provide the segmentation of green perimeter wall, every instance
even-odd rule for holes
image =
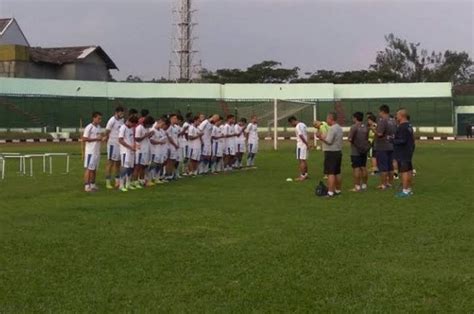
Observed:
[[[393,110],[402,107],[408,108],[415,126],[453,126],[453,108],[450,83],[378,84],[347,84],[343,85],[325,84],[167,84],[141,83],[113,83],[0,78],[0,129],[17,128],[46,127],[53,131],[57,126],[65,128],[76,128],[80,126],[80,120],[87,124],[91,111],[99,111],[108,116],[112,114],[114,108],[119,104],[129,108],[147,108],[154,116],[177,111],[185,112],[221,113],[219,114],[236,113],[240,116],[247,116],[254,113],[262,117],[261,125],[266,126],[273,118],[273,99],[279,99],[279,113],[290,112],[293,105],[300,108],[295,114],[309,124],[313,119],[313,104],[317,104],[317,117],[322,120],[329,111],[337,110],[348,125],[352,113],[356,111],[375,112],[381,104],[389,104]],[[308,105],[287,101],[296,99]],[[282,120],[287,117],[282,113]]]

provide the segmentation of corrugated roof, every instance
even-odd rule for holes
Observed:
[[[70,63],[74,63],[80,60],[85,58],[92,53],[95,52],[103,59],[106,64],[108,69],[118,69],[116,65],[100,46],[81,46],[77,47],[57,47],[53,48],[29,47],[30,57],[33,62],[46,63],[54,64],[59,65]]]

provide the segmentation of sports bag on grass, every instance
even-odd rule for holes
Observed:
[[[328,193],[328,189],[326,185],[321,181],[320,181],[316,188],[315,192],[316,196],[323,197],[327,195]]]

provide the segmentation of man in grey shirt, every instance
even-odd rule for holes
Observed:
[[[351,144],[351,161],[353,170],[354,188],[350,191],[357,192],[364,191],[367,189],[368,175],[366,164],[367,164],[367,155],[370,148],[370,144],[368,138],[369,131],[367,127],[363,122],[364,113],[360,112],[353,113],[353,124],[351,127],[348,138]]]
[[[318,133],[317,136],[323,143],[322,147],[324,152],[324,174],[328,176],[328,197],[332,197],[341,193],[342,181],[341,172],[343,137],[343,130],[337,122],[337,116],[335,112],[330,112],[327,117],[327,122],[330,127],[327,134]]]
[[[374,126],[373,130],[376,136],[375,139],[375,147],[377,164],[380,174],[381,183],[377,188],[384,190],[390,187],[393,179],[393,174],[391,179],[389,174],[393,172],[393,143],[394,131],[389,121],[390,108],[386,105],[382,105],[379,109],[379,118],[376,129]]]

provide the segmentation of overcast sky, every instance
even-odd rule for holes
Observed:
[[[195,0],[194,5],[198,11],[196,17],[199,24],[196,29],[197,48],[204,67],[214,70],[218,68],[244,68],[264,60],[277,60],[287,67],[299,66],[303,72],[321,69],[343,70],[350,69],[365,69],[373,62],[376,52],[384,47],[384,35],[392,32],[410,41],[422,42],[422,46],[430,50],[450,50],[465,51],[474,56],[474,0],[421,1],[417,0],[258,0]],[[120,68],[120,72],[113,72],[115,77],[121,79],[132,73],[147,79],[168,75],[172,29],[171,0],[0,0],[0,17],[16,17],[31,45],[47,47],[58,46],[101,45]]]

